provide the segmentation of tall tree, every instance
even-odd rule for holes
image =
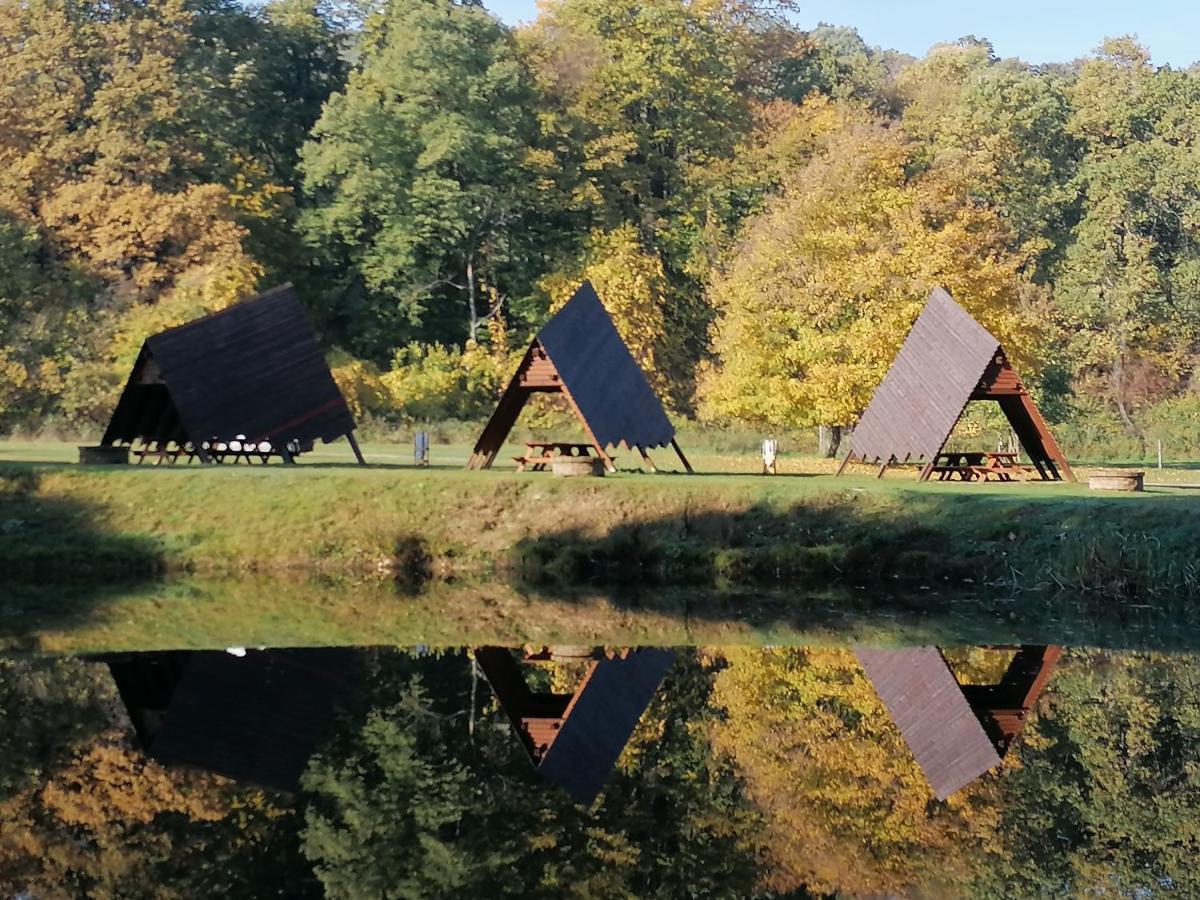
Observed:
[[[381,359],[412,336],[455,341],[480,338],[487,320],[498,313],[510,293],[525,288],[514,271],[529,272],[529,243],[537,235],[535,171],[526,163],[537,134],[530,80],[519,61],[510,32],[475,2],[421,0],[388,3],[369,24],[360,68],[352,74],[346,91],[332,96],[301,155],[306,190],[313,204],[302,219],[311,241],[330,260],[341,260],[347,269],[333,321],[354,350]]]
[[[1147,51],[1129,39],[1107,40],[1097,56],[1086,61],[1072,90],[1071,131],[1086,147],[1077,178],[1085,206],[1059,274],[1057,297],[1072,329],[1079,379],[1109,401],[1131,434],[1140,432],[1134,417],[1139,407],[1178,387],[1194,371],[1196,346],[1200,331],[1200,137],[1195,124],[1200,116],[1200,78],[1192,73],[1153,69]]]
[[[1021,257],[1009,251],[1010,235],[997,214],[973,199],[965,186],[943,171],[910,176],[915,147],[902,131],[852,107],[836,106],[834,120],[827,123],[828,101],[815,97],[797,114],[819,118],[817,150],[759,216],[749,222],[736,256],[715,279],[711,295],[720,315],[713,344],[718,358],[702,385],[702,412],[716,419],[741,419],[783,428],[849,424],[859,416],[886,371],[931,288],[942,284],[1017,356],[1028,358],[1036,329],[1022,304]]]

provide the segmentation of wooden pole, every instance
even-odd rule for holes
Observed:
[[[366,465],[364,458],[353,432],[348,432],[346,436],[349,443],[353,451],[359,465]]]
[[[837,477],[841,475],[850,463],[853,456],[853,452],[848,452],[837,469],[834,476]]]
[[[644,447],[639,445],[637,448],[642,458],[652,473],[657,473],[657,469]]]
[[[688,474],[695,474],[693,469],[683,452],[680,448],[675,438],[672,438],[671,445],[684,466]]]

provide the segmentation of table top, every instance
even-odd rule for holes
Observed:
[[[559,441],[539,441],[531,440],[524,442],[528,448],[586,448],[590,449],[593,445],[586,443],[579,443]]]
[[[1020,453],[1013,451],[943,451],[938,454],[938,459],[949,461],[960,460],[981,462],[985,459],[1000,462],[1016,461]]]

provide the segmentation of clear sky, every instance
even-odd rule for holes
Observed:
[[[991,41],[999,57],[1017,56],[1031,63],[1066,62],[1089,53],[1104,37],[1133,33],[1151,50],[1155,63],[1184,67],[1200,59],[1200,0],[1006,0],[831,0],[802,0],[798,24],[807,29],[821,22],[856,27],[867,43],[922,56],[932,44],[972,34]],[[535,0],[485,0],[487,6],[509,24],[534,18]]]

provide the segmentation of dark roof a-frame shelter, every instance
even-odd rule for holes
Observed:
[[[1075,480],[1069,464],[998,340],[963,310],[943,288],[935,288],[890,369],[853,432],[848,453],[837,473],[852,461],[878,465],[880,475],[890,463],[923,463],[922,480],[929,479],[936,461],[970,400],[996,400],[1038,474],[1045,480]]]
[[[855,653],[875,689],[938,798],[943,800],[997,766],[1024,726],[1030,712],[1049,679],[1062,651],[1056,646],[1023,646],[1016,652],[1000,682],[994,685],[960,685],[938,647],[926,647],[896,650],[857,648]]]
[[[171,461],[186,446],[205,463],[213,460],[205,445],[212,440],[226,442],[239,436],[254,444],[266,443],[287,462],[292,462],[293,449],[309,449],[318,438],[326,442],[345,436],[361,464],[363,460],[354,437],[355,422],[345,399],[332,376],[304,310],[291,285],[284,285],[210,315],[152,336],[145,341],[101,443],[107,446],[139,442],[161,455],[173,446]]]
[[[579,687],[572,695],[536,693],[529,688],[520,663],[509,648],[483,647],[475,649],[475,658],[539,774],[565,789],[576,802],[589,806],[598,795],[635,728],[673,662],[676,654],[667,649],[642,648],[614,658],[600,657],[592,661]],[[552,650],[526,659],[547,660],[555,658]]]
[[[610,470],[614,467],[604,448],[622,445],[637,450],[649,464],[648,448],[671,445],[689,473],[692,469],[675,440],[675,431],[661,403],[616,328],[591,284],[586,281],[535,337],[476,444],[466,468],[489,469],[530,396],[536,392],[562,393],[584,428],[593,447]]]
[[[314,648],[310,649],[248,651],[240,658],[221,651],[177,651],[119,654],[99,658],[107,663],[146,756],[167,765],[193,767],[256,785],[289,792],[294,791],[312,755],[331,734],[337,708],[348,693],[359,664],[358,652],[348,648]]]

